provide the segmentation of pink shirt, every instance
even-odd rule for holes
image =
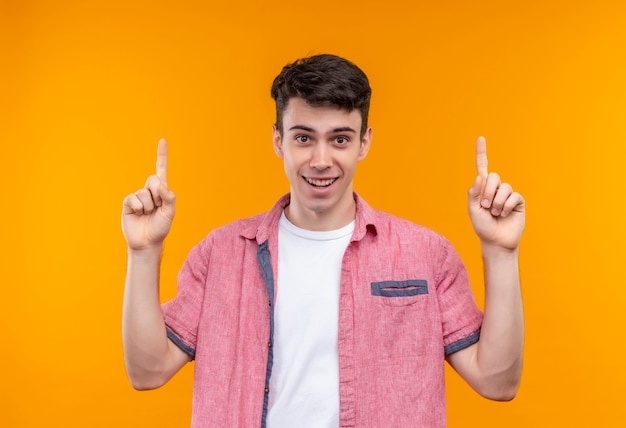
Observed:
[[[445,427],[444,355],[464,348],[478,341],[482,314],[475,304],[465,269],[453,247],[441,236],[425,228],[373,209],[355,194],[357,209],[355,230],[343,258],[340,289],[338,343],[340,387],[340,427]],[[265,427],[272,362],[273,314],[277,266],[277,241],[279,216],[290,199],[286,194],[268,213],[231,223],[212,232],[191,251],[179,275],[179,292],[177,297],[163,305],[169,338],[196,360],[191,428],[212,427]]]

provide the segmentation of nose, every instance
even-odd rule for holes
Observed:
[[[313,148],[311,159],[310,166],[318,170],[324,170],[332,165],[332,158],[329,147],[325,144],[321,143],[317,143]]]

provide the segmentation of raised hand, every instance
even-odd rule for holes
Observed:
[[[510,184],[502,182],[498,174],[488,172],[488,163],[486,149],[486,142],[484,137],[479,137],[476,143],[476,162],[477,176],[475,181],[468,193],[468,210],[472,224],[476,233],[483,244],[493,245],[512,250],[518,247],[525,225],[525,200],[519,193],[514,192]]]
[[[175,212],[175,194],[167,187],[167,171],[168,155],[167,142],[162,138],[158,144],[158,150],[156,166],[156,174],[149,176],[144,187],[126,196],[123,203],[122,218],[122,227],[128,246],[132,250],[142,250],[160,246],[170,230]]]

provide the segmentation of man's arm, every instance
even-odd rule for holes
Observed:
[[[525,224],[525,202],[522,196],[514,191],[510,185],[502,182],[497,174],[488,172],[485,138],[481,137],[477,140],[476,155],[477,177],[469,192],[468,210],[475,231],[481,241],[485,283],[485,314],[481,330],[480,339],[476,344],[448,356],[447,360],[462,377],[480,394],[493,400],[510,400],[516,395],[521,376],[524,335],[524,323],[518,264],[518,248]]]
[[[166,383],[190,358],[167,338],[166,329],[159,298],[159,282],[160,264],[163,242],[170,229],[175,212],[175,195],[167,186],[167,145],[164,139],[159,142],[156,170],[156,174],[149,177],[144,187],[124,198],[122,216],[122,227],[128,246],[128,260],[123,311],[123,340],[126,369],[132,385],[137,389],[154,389]]]

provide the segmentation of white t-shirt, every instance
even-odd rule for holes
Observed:
[[[337,342],[340,280],[342,259],[354,229],[354,222],[340,229],[331,231],[310,231],[299,228],[288,221],[283,212],[279,225],[277,292],[274,319],[273,367],[270,381],[269,406],[267,424],[268,428],[292,428],[296,427],[335,428],[339,426],[339,386]]]

